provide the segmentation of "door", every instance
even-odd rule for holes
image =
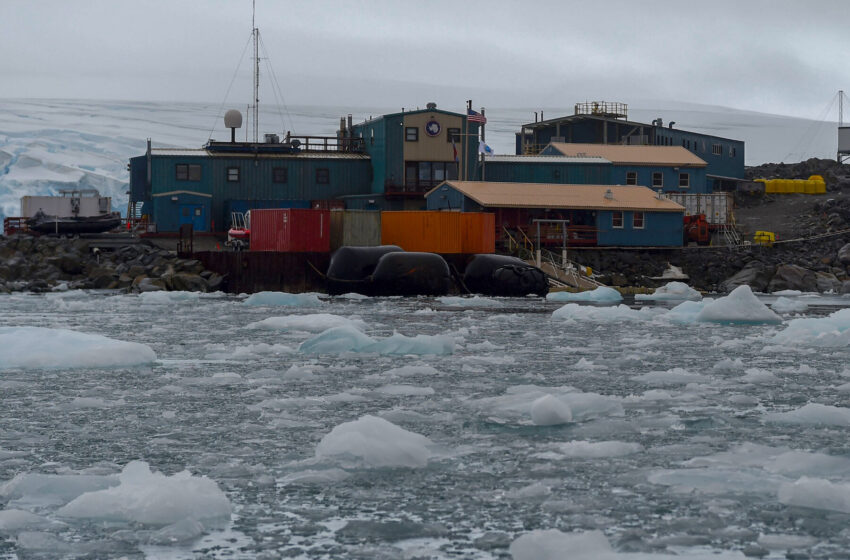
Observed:
[[[208,230],[204,207],[203,205],[189,204],[184,204],[180,206],[180,212],[179,225],[192,224],[194,231],[206,231]]]

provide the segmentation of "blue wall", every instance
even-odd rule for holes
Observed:
[[[483,180],[498,182],[542,183],[565,184],[617,184],[611,182],[611,164],[607,162],[603,163],[564,163],[548,162],[542,157],[535,161],[519,162],[488,161],[485,166]]]
[[[205,232],[210,231],[211,207],[211,197],[180,193],[178,194],[154,197],[152,201],[145,203],[143,209],[144,213],[156,216],[157,231],[166,232],[179,231],[180,225],[186,223],[192,223],[195,231]],[[196,211],[200,211],[200,215],[196,215]]]
[[[611,184],[627,185],[627,173],[632,172],[637,172],[637,185],[644,186],[657,190],[657,187],[653,187],[652,179],[653,173],[662,172],[663,192],[678,192],[702,194],[712,192],[706,180],[706,167],[680,167],[676,168],[667,166],[645,166],[613,165],[611,173]],[[679,187],[679,173],[688,173],[690,188]]]
[[[681,246],[683,242],[683,212],[644,212],[644,229],[633,229],[633,211],[623,211],[623,227],[615,229],[612,225],[613,212],[609,210],[600,210],[597,217],[598,241],[598,246]]]

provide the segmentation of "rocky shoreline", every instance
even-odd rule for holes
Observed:
[[[755,291],[770,292],[789,289],[811,292],[850,293],[850,231],[827,237],[767,247],[762,246],[701,248],[694,247],[628,251],[596,249],[572,251],[569,257],[599,272],[599,280],[614,287],[656,287],[667,282],[664,273],[672,264],[689,277],[688,283],[695,288],[708,292],[728,292],[742,284],[749,284]],[[14,235],[0,238],[0,293],[19,292],[42,292],[60,289],[117,289],[135,292],[162,290],[211,292],[226,289],[226,277],[204,267],[198,260],[181,258],[173,251],[164,250],[144,241],[121,246],[113,250],[97,250],[89,240]]]
[[[179,258],[175,252],[161,249],[149,243],[141,242],[124,245],[112,250],[101,250],[87,239],[64,239],[44,236],[36,237],[19,234],[0,238],[0,293],[24,291],[42,292],[60,289],[121,289],[133,292],[155,291],[159,290],[212,292],[222,289],[224,277],[208,270],[197,260]]]

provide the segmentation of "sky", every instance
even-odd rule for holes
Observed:
[[[697,3],[678,0],[536,1],[417,0],[325,1],[256,0],[256,16],[262,39],[261,100],[300,104],[363,107],[413,107],[433,101],[442,107],[461,109],[468,98],[478,107],[572,107],[577,101],[600,100],[650,104],[655,100],[687,102],[808,118],[837,120],[836,92],[850,85],[850,65],[842,63],[850,49],[846,0],[714,0]],[[243,107],[251,98],[251,0],[0,0],[0,98],[48,98],[230,103]]]

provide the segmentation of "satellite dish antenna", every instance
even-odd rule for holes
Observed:
[[[224,118],[225,127],[231,129],[231,142],[235,142],[235,130],[242,127],[242,115],[240,111],[234,109],[230,109],[225,113]]]
[[[293,148],[299,148],[301,144],[301,141],[297,139],[293,139],[295,140],[292,140],[291,144]]]

